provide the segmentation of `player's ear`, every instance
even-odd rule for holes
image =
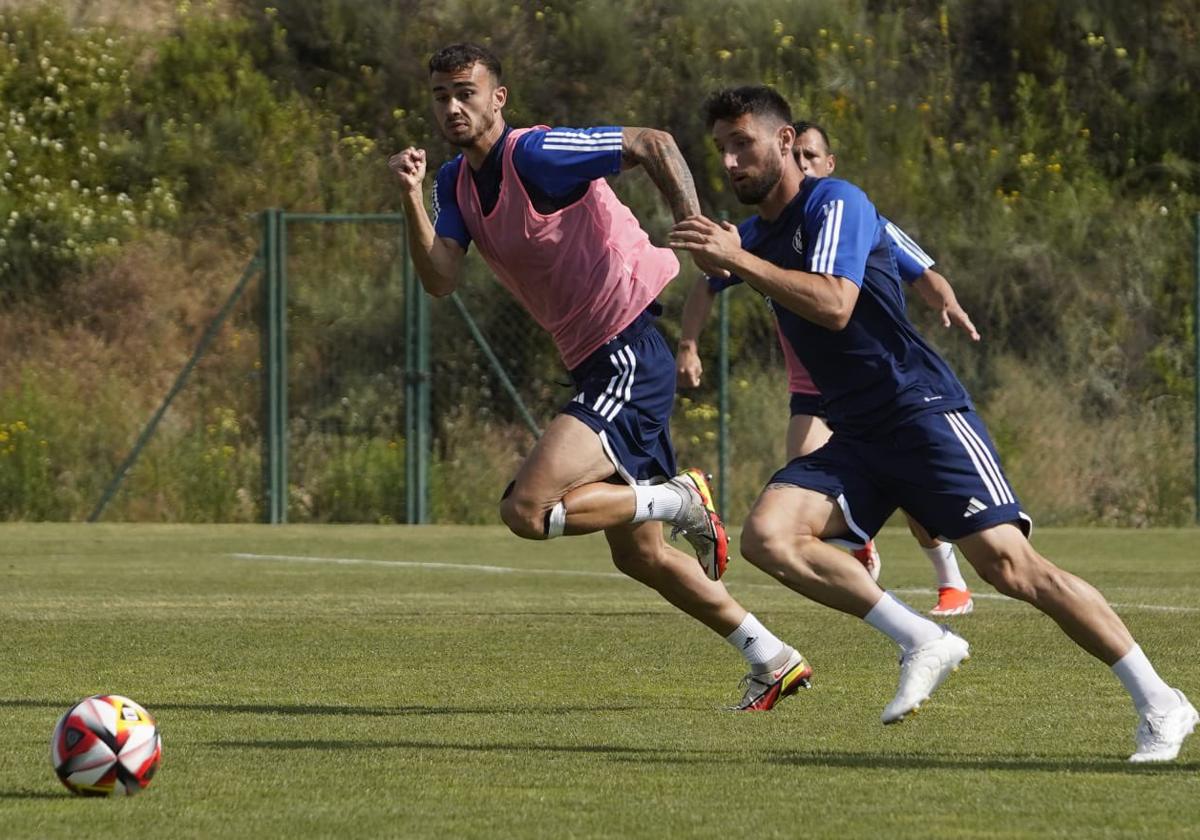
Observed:
[[[831,153],[827,157],[828,174],[832,175],[836,167],[836,155]]]
[[[782,155],[793,155],[796,138],[796,133],[794,127],[790,124],[784,124],[779,130],[777,136]]]
[[[493,91],[493,101],[497,110],[501,109],[505,106],[507,99],[507,88],[504,86],[496,86]]]

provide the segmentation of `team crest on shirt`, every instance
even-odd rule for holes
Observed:
[[[798,254],[803,255],[804,251],[803,228],[802,226],[798,227],[792,241],[792,247]]]

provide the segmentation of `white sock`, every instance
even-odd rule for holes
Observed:
[[[948,542],[940,542],[935,548],[922,548],[933,566],[938,580],[939,588],[951,588],[961,590],[968,590],[967,585],[961,574],[955,554],[953,544]]]
[[[679,490],[666,483],[654,485],[634,485],[636,504],[634,517],[631,523],[638,523],[646,521],[673,521],[683,508],[684,500]]]
[[[906,653],[942,636],[943,631],[937,624],[921,616],[886,591],[864,618],[867,623],[891,638],[900,646],[902,652]]]
[[[785,644],[764,627],[753,614],[748,613],[742,623],[725,640],[740,652],[750,665],[761,665],[769,661],[783,650]]]
[[[1129,652],[1111,667],[1114,672],[1130,695],[1139,714],[1149,709],[1159,712],[1169,711],[1180,703],[1178,696],[1158,675],[1139,645],[1135,644]]]

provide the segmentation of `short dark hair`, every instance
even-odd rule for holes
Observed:
[[[711,129],[717,120],[732,121],[746,114],[772,116],[783,122],[790,124],[792,120],[790,107],[785,99],[775,90],[766,86],[744,86],[719,90],[710,95],[703,105],[707,128]]]
[[[822,125],[802,120],[792,123],[798,139],[805,131],[813,130],[819,133],[825,145],[827,153],[832,154],[833,152],[831,143],[827,132]]]
[[[436,72],[449,73],[470,68],[477,63],[482,64],[498,83],[501,77],[501,63],[494,53],[482,46],[474,43],[465,42],[448,45],[435,52],[429,60],[429,70],[431,75]]]

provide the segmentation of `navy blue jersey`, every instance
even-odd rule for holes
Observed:
[[[772,304],[782,332],[822,393],[823,409],[834,432],[869,435],[888,431],[897,424],[923,414],[973,408],[967,392],[941,357],[921,338],[908,319],[898,266],[891,238],[873,204],[859,188],[841,179],[805,179],[798,194],[774,222],[754,216],[739,225],[744,250],[783,268],[846,278],[860,287],[859,297],[847,326],[838,332],[826,329],[777,304]]]
[[[615,126],[587,128],[534,128],[520,137],[513,152],[513,162],[535,209],[546,216],[582,198],[592,180],[620,173],[622,160],[623,128]],[[464,159],[461,154],[442,166],[436,175],[432,200],[436,236],[454,239],[465,251],[471,240],[457,204],[455,185]],[[478,172],[472,171],[485,214],[489,213],[499,195],[502,169],[499,152],[511,127],[507,127]]]

